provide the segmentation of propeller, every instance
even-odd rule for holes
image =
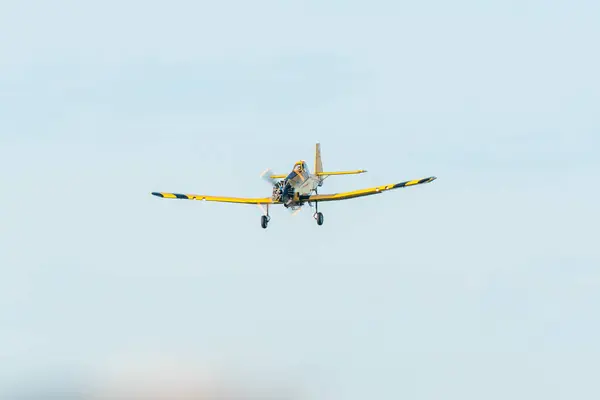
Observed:
[[[269,168],[267,169],[260,174],[261,178],[272,186],[274,186],[280,181],[278,180],[270,177],[276,174]],[[297,215],[301,210],[303,208],[299,208],[295,210],[291,208],[287,208],[287,211],[293,216]]]
[[[273,172],[270,168],[268,168],[261,174],[261,178],[273,186],[277,183],[277,180],[273,178],[270,177],[275,174]]]

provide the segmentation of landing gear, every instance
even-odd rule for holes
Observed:
[[[323,225],[324,221],[324,217],[322,213],[320,212],[319,211],[316,215],[317,224],[320,226]]]
[[[263,229],[266,229],[268,226],[269,219],[266,215],[262,215],[264,216],[261,216],[261,225]]]
[[[266,229],[270,220],[269,211],[269,207],[267,203],[266,210],[266,214],[261,216],[261,225],[263,229]]]
[[[324,221],[324,217],[322,213],[318,211],[318,202],[315,202],[315,207],[316,211],[314,215],[315,220],[316,218],[317,223],[319,226],[323,225]]]

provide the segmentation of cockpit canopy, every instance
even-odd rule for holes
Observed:
[[[308,171],[306,163],[304,160],[302,160],[297,162],[296,162],[294,166],[293,171],[299,173],[304,173]]]
[[[293,179],[297,176],[305,176],[310,173],[309,172],[306,162],[303,160],[296,162],[294,165],[293,171],[288,175],[286,179],[288,180],[292,180]]]

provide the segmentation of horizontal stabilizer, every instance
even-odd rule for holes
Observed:
[[[284,179],[289,175],[270,175],[269,178],[274,179]]]
[[[326,172],[319,172],[315,174],[318,176],[327,176],[346,175],[352,175],[365,173],[368,171],[364,170],[355,170],[351,171],[346,171]]]

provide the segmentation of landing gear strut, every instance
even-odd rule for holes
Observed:
[[[323,225],[324,221],[324,217],[322,213],[318,211],[318,202],[315,202],[316,211],[314,215],[315,220],[316,218],[317,223],[319,226]]]
[[[266,229],[270,220],[269,211],[269,206],[267,203],[266,208],[266,214],[261,216],[261,225],[263,229]]]

